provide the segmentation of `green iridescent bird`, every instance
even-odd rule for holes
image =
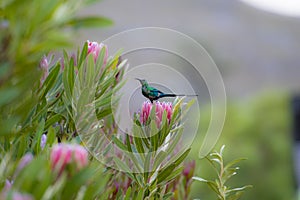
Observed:
[[[151,101],[152,104],[153,102],[154,101],[164,97],[169,97],[186,96],[199,96],[197,95],[188,95],[180,94],[164,93],[157,89],[153,87],[151,87],[145,79],[141,79],[137,78],[135,79],[137,80],[141,83],[142,87],[142,94]]]

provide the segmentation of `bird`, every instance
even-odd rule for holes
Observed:
[[[144,96],[149,99],[152,104],[153,104],[153,101],[155,101],[161,98],[165,97],[169,97],[186,96],[199,96],[197,95],[187,95],[181,94],[165,93],[153,87],[151,87],[145,79],[141,79],[137,78],[135,79],[137,80],[141,83],[142,87],[141,89],[142,91],[143,96]]]

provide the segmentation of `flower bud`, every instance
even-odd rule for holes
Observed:
[[[88,54],[93,54],[95,64],[97,60],[100,52],[102,48],[105,48],[105,53],[103,63],[105,65],[107,61],[108,55],[108,53],[107,46],[102,43],[92,42],[91,42],[88,40],[87,39],[88,45]]]
[[[41,140],[40,145],[41,149],[44,149],[45,146],[47,141],[47,137],[46,134],[44,134],[41,136]]]
[[[65,144],[61,143],[53,147],[52,152],[51,150],[50,160],[52,169],[56,171],[60,174],[65,168],[66,166],[70,164],[74,164],[76,168],[76,170],[79,170],[88,165],[88,153],[85,148],[77,144]]]

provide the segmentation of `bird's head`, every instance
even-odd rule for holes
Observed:
[[[142,84],[140,85],[144,85],[148,83],[147,82],[145,79],[141,79],[137,78],[135,79],[137,80]]]

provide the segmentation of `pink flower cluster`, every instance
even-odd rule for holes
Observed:
[[[77,144],[68,144],[60,143],[53,147],[51,152],[50,159],[52,169],[56,170],[60,173],[63,171],[68,164],[73,164],[75,165],[77,170],[79,170],[88,165],[88,153],[85,148]]]
[[[153,103],[155,103],[156,111],[156,121],[157,127],[160,127],[162,120],[163,113],[165,110],[167,114],[167,118],[168,122],[170,122],[172,115],[173,110],[172,109],[172,104],[169,102],[161,102],[157,101]],[[153,104],[151,102],[147,101],[145,101],[142,106],[142,110],[140,114],[140,122],[144,125],[145,125],[150,115],[152,108]]]
[[[88,45],[88,54],[92,54],[94,58],[95,64],[97,60],[100,52],[102,48],[105,48],[105,53],[103,63],[105,65],[107,61],[108,55],[108,53],[107,46],[102,43],[92,42],[91,42],[88,40],[87,39]]]

